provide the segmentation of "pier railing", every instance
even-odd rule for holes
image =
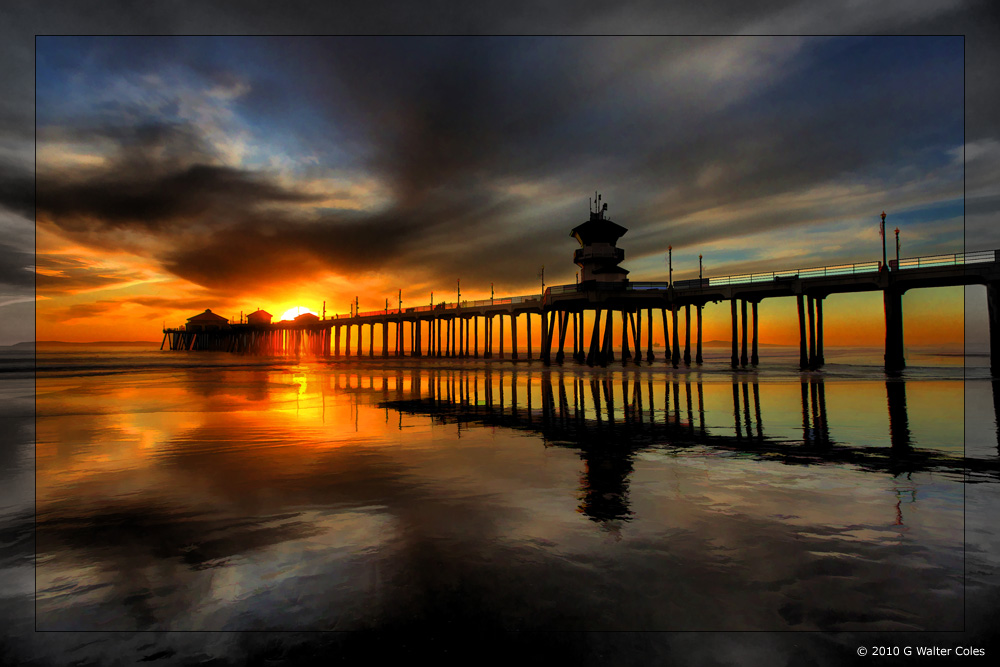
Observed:
[[[874,261],[766,272],[748,273],[673,281],[675,291],[702,287],[761,283],[808,278],[878,273],[881,263]],[[469,301],[449,302],[411,307],[383,309],[361,312],[355,316],[349,313],[333,315],[330,319],[350,319],[354,317],[365,317],[453,311],[463,308],[479,308],[488,306],[540,302],[547,300],[549,296],[575,293],[581,290],[579,284],[548,286],[544,294],[533,294]],[[941,266],[974,264],[998,261],[999,250],[984,250],[962,253],[943,254],[906,258],[889,261],[889,270],[894,271]],[[662,280],[624,283],[614,283],[590,285],[587,290],[638,291],[669,289],[670,283]],[[183,332],[184,328],[180,327],[169,332]]]
[[[430,312],[453,311],[462,308],[475,308],[496,305],[500,305],[539,302],[543,299],[543,294],[524,295],[471,301],[465,300],[458,302],[442,302],[437,304],[411,307],[382,309],[357,313],[356,317],[364,317],[408,314]],[[334,315],[332,319],[349,319],[356,316],[349,313]]]
[[[675,290],[712,286],[770,282],[808,278],[876,273],[880,270],[881,261],[854,263],[766,272],[737,274],[705,278],[673,281],[673,286]],[[926,268],[936,266],[961,265],[998,261],[998,249],[971,252],[934,255],[900,259],[897,266],[896,260],[889,260],[889,270],[897,271],[915,268]],[[597,284],[596,289],[636,291],[649,290],[666,290],[671,286],[667,281],[658,282],[631,282],[624,284]],[[579,284],[551,286],[546,291],[546,295],[556,295],[574,293],[580,290]],[[594,290],[595,286],[588,286],[588,290]]]
[[[961,253],[935,255],[900,259],[897,268],[895,259],[889,261],[890,268],[900,270],[910,268],[919,268],[936,266],[959,265],[997,261],[997,250],[986,250]]]

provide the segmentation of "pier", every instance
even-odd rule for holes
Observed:
[[[380,355],[437,358],[519,359],[518,322],[523,317],[527,333],[525,358],[562,364],[567,356],[581,364],[608,365],[616,360],[612,346],[616,331],[621,341],[620,362],[637,364],[661,361],[675,366],[701,361],[702,325],[701,309],[708,303],[731,303],[731,365],[735,368],[759,364],[758,304],[766,298],[793,298],[797,301],[801,369],[820,368],[824,365],[823,300],[831,294],[882,291],[885,308],[885,370],[898,371],[904,369],[902,295],[910,289],[985,284],[989,311],[991,368],[994,375],[1000,373],[1000,249],[904,259],[882,268],[875,262],[714,277],[671,282],[631,282],[609,285],[564,285],[549,287],[541,294],[439,304],[337,315],[312,321],[234,324],[213,330],[195,331],[186,327],[164,328],[163,346],[173,350],[221,350],[235,353],[271,355],[307,354],[329,357],[373,357],[375,335],[381,340]],[[666,345],[664,358],[657,359],[653,351],[653,335],[660,334]],[[535,356],[530,336],[534,325],[541,331],[541,347]],[[583,315],[589,311],[593,325],[585,332]]]
[[[824,299],[833,294],[881,291],[884,305],[886,372],[899,372],[905,368],[902,296],[911,289],[982,284],[987,288],[990,335],[991,373],[1000,376],[1000,249],[724,276],[673,281],[671,263],[667,282],[632,282],[620,265],[625,253],[615,243],[627,230],[605,217],[607,206],[594,197],[590,218],[570,233],[582,246],[574,252],[574,261],[582,270],[578,284],[552,286],[537,294],[415,306],[394,308],[321,317],[301,316],[292,321],[270,322],[270,315],[234,324],[208,311],[190,319],[187,326],[163,329],[162,349],[169,344],[169,350],[221,350],[239,354],[308,355],[337,358],[374,357],[376,335],[381,357],[519,359],[519,319],[524,318],[526,342],[525,358],[560,364],[569,356],[574,362],[605,366],[616,361],[614,342],[620,340],[618,362],[635,364],[663,362],[676,367],[703,363],[702,309],[709,303],[729,302],[731,317],[731,367],[742,368],[759,365],[759,304],[767,298],[792,298],[798,309],[799,367],[814,370],[824,366]],[[653,353],[654,334],[662,335],[665,349],[661,360]],[[540,331],[540,350],[533,352],[532,326]]]

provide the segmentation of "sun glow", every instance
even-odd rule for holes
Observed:
[[[292,308],[291,308],[284,312],[281,317],[281,321],[289,321],[302,314],[307,313],[318,315],[318,314],[303,306],[297,306]]]

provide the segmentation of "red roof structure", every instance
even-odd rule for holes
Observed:
[[[187,319],[187,324],[186,329],[190,331],[204,331],[217,329],[228,328],[229,324],[228,319],[212,313],[210,309],[206,309],[204,312]]]
[[[247,322],[250,324],[270,324],[273,316],[269,313],[261,309],[259,309],[247,315]]]

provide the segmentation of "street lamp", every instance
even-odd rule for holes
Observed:
[[[699,279],[701,280],[703,277],[703,273],[702,256],[703,255],[699,254]]]
[[[886,215],[884,211],[881,214],[880,232],[880,236],[882,240],[883,257],[882,264],[883,268],[887,268],[886,263],[886,256],[885,233],[885,221]]]
[[[461,300],[460,283],[460,279],[457,279],[457,305],[460,306]]]
[[[672,245],[668,245],[668,285],[672,287]]]
[[[900,229],[896,226],[895,231],[896,256],[896,263],[895,267],[898,271],[899,267],[899,255],[900,251],[899,234]]]

